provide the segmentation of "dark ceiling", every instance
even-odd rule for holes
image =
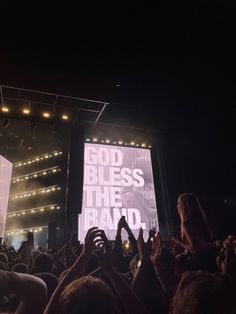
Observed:
[[[236,7],[232,1],[178,1],[170,0],[143,5],[122,3],[88,3],[87,7],[58,4],[51,6],[42,3],[29,6],[21,2],[13,5],[6,4],[1,7],[0,74],[0,83],[4,84],[106,101],[110,102],[100,122],[118,124],[158,130],[163,136],[166,155],[166,168],[171,182],[171,175],[175,176],[175,184],[183,188],[194,189],[203,194],[209,192],[214,196],[224,198],[235,194],[235,127],[236,123],[235,96],[236,48],[234,39],[236,27]],[[179,166],[183,171],[182,179],[176,171]],[[178,189],[172,186],[173,196]]]

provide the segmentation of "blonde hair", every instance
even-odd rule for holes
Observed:
[[[198,216],[201,216],[203,220],[206,220],[206,215],[200,203],[199,199],[195,194],[191,193],[184,193],[179,196],[179,199],[183,202],[184,206],[184,212],[188,219],[195,218]]]

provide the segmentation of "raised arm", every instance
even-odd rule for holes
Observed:
[[[162,290],[161,289],[159,284],[158,286],[158,281],[156,277],[153,265],[150,259],[149,252],[148,243],[145,243],[143,239],[143,231],[144,230],[140,229],[139,235],[137,240],[139,253],[139,264],[134,276],[132,284],[132,287],[135,293],[143,303],[143,304],[147,304],[146,306],[148,307],[147,300],[149,300],[152,295],[156,294],[157,290],[159,290],[159,294],[161,294]]]
[[[126,231],[128,235],[129,240],[131,244],[133,255],[137,254],[138,252],[137,242],[132,232],[132,231],[129,226],[124,217],[123,223],[123,227]]]
[[[65,286],[72,282],[74,280],[80,277],[83,273],[85,269],[85,267],[87,263],[90,259],[93,253],[95,246],[97,242],[101,241],[101,239],[99,239],[101,232],[98,228],[94,227],[90,229],[89,230],[86,236],[85,241],[82,252],[78,258],[60,282],[57,288],[53,294],[44,312],[44,314],[52,314],[57,313],[57,314],[61,313],[60,310],[59,301],[59,297]]]
[[[103,242],[104,240],[104,249],[102,254],[100,254],[101,265],[102,269],[106,274],[110,280],[125,309],[126,309],[127,313],[134,314],[132,313],[141,314],[147,314],[148,312],[147,311],[127,283],[114,268],[111,263],[111,254],[109,243],[107,238],[104,232],[103,231],[101,235]]]

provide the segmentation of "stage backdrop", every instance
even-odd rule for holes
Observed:
[[[6,219],[8,203],[10,187],[12,170],[12,163],[11,163],[6,159],[0,155],[0,237],[4,237]]]
[[[82,242],[88,229],[94,226],[104,229],[109,239],[114,240],[116,235],[117,225],[121,216],[125,216],[127,221],[136,238],[141,227],[144,229],[144,238],[147,239],[149,229],[154,227],[158,230],[157,210],[156,205],[151,159],[150,150],[130,147],[123,147],[108,145],[86,143],[84,153],[84,171],[82,211],[79,215],[78,224],[78,239]],[[123,231],[122,233],[123,239],[127,239],[127,234]]]

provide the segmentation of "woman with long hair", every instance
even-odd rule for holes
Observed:
[[[198,198],[194,194],[190,193],[184,193],[179,196],[177,202],[177,208],[181,223],[180,227],[181,235],[180,239],[173,238],[173,240],[179,244],[191,253],[195,254],[204,252],[208,249],[211,238],[211,233],[204,210],[202,208]]]

